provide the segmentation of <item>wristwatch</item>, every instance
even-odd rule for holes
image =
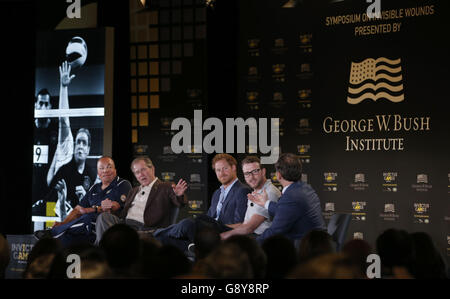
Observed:
[[[95,205],[91,207],[94,208],[96,213],[98,213],[98,207],[99,206]]]

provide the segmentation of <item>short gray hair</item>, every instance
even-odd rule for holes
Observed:
[[[152,168],[153,166],[153,164],[151,160],[148,156],[138,156],[140,157],[136,157],[132,162],[130,167],[133,172],[133,165],[140,161],[144,161],[147,167]]]

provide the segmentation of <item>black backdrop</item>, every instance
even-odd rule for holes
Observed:
[[[258,0],[238,1],[219,1],[213,10],[208,10],[207,58],[208,62],[208,99],[209,115],[219,117],[284,117],[281,127],[284,136],[280,137],[282,152],[297,152],[304,162],[305,179],[319,192],[325,216],[334,211],[352,212],[354,216],[350,229],[349,238],[362,237],[372,243],[381,231],[389,227],[405,228],[409,231],[426,231],[430,233],[443,254],[447,254],[449,246],[449,178],[447,86],[449,75],[448,52],[445,29],[449,27],[445,14],[448,10],[448,1],[396,1],[392,3],[381,2],[388,9],[395,9],[435,5],[433,15],[382,21],[378,23],[402,23],[400,32],[359,36],[354,36],[354,27],[371,24],[359,23],[325,26],[325,17],[363,13],[368,4],[363,1],[298,1],[299,6],[289,9],[281,7],[285,1],[272,1],[263,7]],[[34,32],[31,28],[43,30],[53,28],[61,18],[50,12],[44,17],[34,1],[1,1],[1,10],[10,12],[1,19],[2,35],[14,47],[0,47],[4,63],[2,69],[3,111],[17,111],[18,104],[25,98],[32,102],[34,91]],[[2,208],[0,232],[11,234],[27,233],[31,231],[31,188],[25,188],[31,181],[32,158],[30,154],[33,124],[24,120],[33,118],[33,106],[12,114],[14,119],[2,117],[1,124],[4,129],[0,184]],[[400,58],[404,102],[392,103],[384,99],[374,101],[367,99],[355,106],[347,103],[351,61],[358,63],[365,59],[383,57],[393,59]],[[326,116],[341,120],[356,120],[374,118],[380,114],[408,117],[430,117],[431,130],[405,132],[325,133],[322,126]],[[116,33],[116,57],[127,57],[129,29],[127,3],[108,5],[106,1],[99,1],[99,26],[115,26]],[[128,165],[132,156],[132,147],[124,146],[130,140],[129,101],[115,101],[116,109],[122,109],[123,114],[115,116],[113,155],[123,176],[131,178]],[[369,138],[404,138],[404,151],[345,151],[346,135],[352,139]],[[115,98],[129,98],[128,60],[116,58]],[[262,104],[257,112],[247,93],[257,90]],[[207,169],[211,186],[216,182],[208,162]],[[258,64],[257,73],[249,75],[250,64]],[[259,46],[253,43],[249,46],[249,39],[259,40]],[[20,126],[20,139],[17,133],[13,126]],[[259,58],[251,56],[259,51]],[[52,1],[53,9],[58,10]]]

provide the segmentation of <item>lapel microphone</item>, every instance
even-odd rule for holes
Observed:
[[[142,191],[141,194],[142,196],[145,195],[145,191]]]

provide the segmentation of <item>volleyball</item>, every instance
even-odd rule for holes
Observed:
[[[80,37],[76,36],[71,39],[68,44],[66,50],[66,58],[72,69],[77,68],[83,66],[87,58],[87,45],[85,41]]]

